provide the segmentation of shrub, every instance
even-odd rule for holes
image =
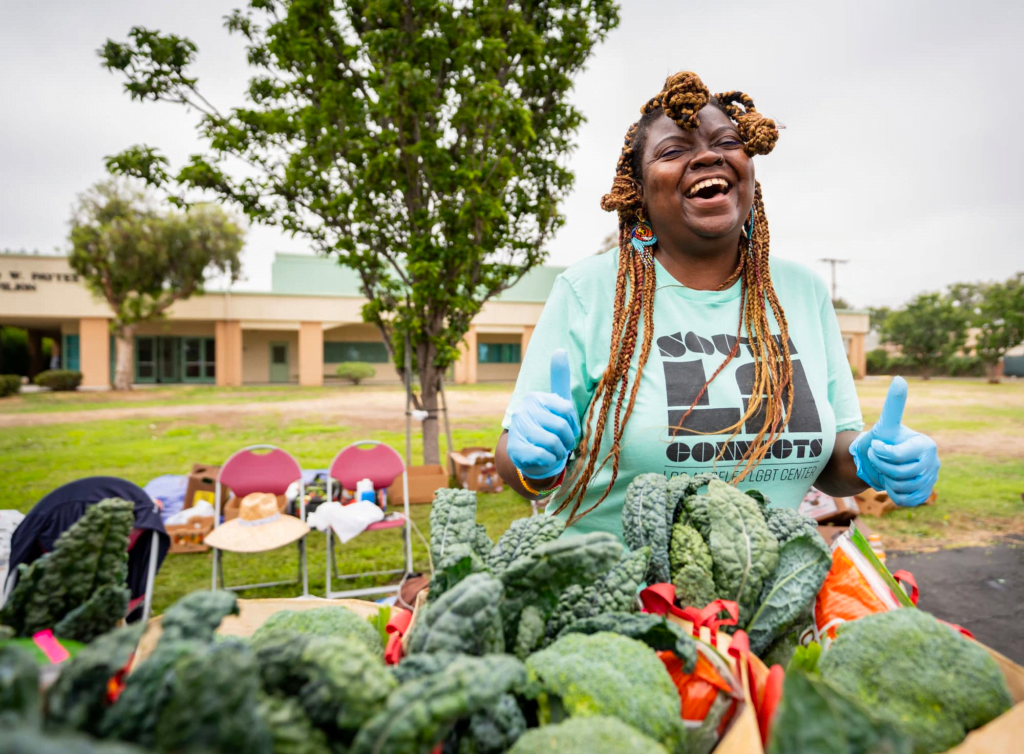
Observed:
[[[869,375],[885,374],[890,362],[888,352],[883,348],[877,348],[870,351],[866,354],[866,370]]]
[[[358,385],[361,380],[374,377],[376,373],[374,367],[367,363],[359,362],[345,362],[338,365],[336,369],[337,376],[341,378],[350,380],[353,384]]]
[[[953,356],[946,360],[945,369],[946,373],[951,376],[972,376],[979,377],[985,375],[985,365],[979,357],[975,356]]]
[[[77,389],[82,381],[82,376],[81,372],[68,370],[48,370],[37,375],[34,379],[35,384],[56,391],[73,391]]]
[[[21,383],[21,377],[17,375],[4,374],[6,375],[0,375],[0,397],[4,397],[16,394],[20,391]]]
[[[859,369],[855,366],[851,365],[850,367],[852,376],[856,380],[861,379],[862,375],[860,373]]]

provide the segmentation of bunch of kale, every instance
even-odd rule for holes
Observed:
[[[755,491],[745,493],[711,475],[679,476],[667,481],[662,474],[652,473],[637,476],[626,490],[622,514],[624,538],[632,549],[650,548],[651,564],[646,576],[649,583],[674,583],[679,604],[702,608],[717,598],[737,602],[739,611],[738,626],[749,634],[751,650],[760,655],[793,628],[815,598],[831,566],[830,550],[818,533],[813,521],[792,510],[770,508],[762,495]]]

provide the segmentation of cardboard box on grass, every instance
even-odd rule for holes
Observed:
[[[239,608],[239,615],[225,617],[217,631],[219,635],[226,636],[249,637],[274,614],[283,610],[300,611],[333,606],[344,606],[362,617],[369,618],[378,614],[381,607],[372,602],[354,599],[296,599],[277,598],[273,599],[239,599],[237,603]],[[132,663],[132,670],[142,662],[154,651],[162,630],[162,616],[157,616],[150,620],[136,650]]]
[[[448,472],[440,465],[410,466],[407,471],[408,475],[409,500],[410,504],[421,504],[432,503],[436,490],[440,488],[447,488],[449,481]],[[388,490],[388,500],[389,510],[404,504],[401,476],[398,476]]]
[[[854,497],[863,515],[874,516],[883,516],[897,510],[899,506],[891,500],[886,492],[869,489]],[[935,504],[938,496],[934,489],[924,504],[929,505]]]
[[[184,501],[183,508],[193,507],[200,500],[206,500],[212,507],[215,503],[215,495],[216,477],[220,469],[219,465],[198,464],[193,464],[192,470],[189,474]],[[222,494],[226,497],[230,495],[230,491],[224,488]]]
[[[186,523],[173,525],[166,525],[165,528],[171,542],[169,550],[170,553],[199,553],[207,551],[211,548],[203,543],[204,537],[213,530],[214,516],[209,516],[193,518]]]
[[[856,518],[860,512],[859,504],[859,498],[843,497],[832,497],[812,488],[801,503],[798,510],[801,514],[814,519],[819,525],[830,524],[844,524]]]
[[[457,482],[465,489],[482,492],[500,492],[503,488],[502,480],[494,467],[494,456],[491,448],[477,447],[466,447],[457,452],[450,452],[449,457],[453,465]],[[489,465],[493,468],[491,473],[484,473],[484,469]]]

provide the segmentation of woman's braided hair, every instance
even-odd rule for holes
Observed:
[[[651,350],[656,272],[631,245],[632,228],[643,218],[642,158],[648,126],[662,113],[690,132],[700,126],[699,111],[710,104],[723,110],[736,125],[748,156],[770,154],[779,136],[775,122],[758,113],[750,96],[738,91],[711,95],[698,76],[690,71],[669,76],[661,92],[641,107],[641,119],[628,129],[611,191],[601,199],[602,209],[619,213],[619,256],[612,325],[609,362],[591,400],[578,453],[559,495],[558,513],[571,506],[568,525],[572,525],[603,502],[615,484],[618,473],[623,431],[633,410],[641,378]],[[769,233],[760,184],[756,183],[748,237],[740,239],[740,264],[721,289],[742,279],[740,321],[730,353],[699,393],[674,430],[679,432],[710,383],[738,353],[744,325],[755,368],[750,400],[742,417],[734,424],[719,431],[737,434],[748,419],[762,413],[764,422],[741,462],[747,462],[732,483],[738,483],[762,460],[787,423],[792,407],[792,374],[787,323],[772,284],[769,268]],[[578,511],[592,478],[610,459],[612,466],[610,482],[597,502],[582,513]],[[598,458],[608,418],[612,419],[612,445],[605,458]],[[637,372],[630,386],[630,366],[643,324]],[[769,307],[780,327],[780,335],[771,336],[768,317]]]

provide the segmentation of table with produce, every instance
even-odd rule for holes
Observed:
[[[227,591],[191,593],[146,625],[124,625],[126,548],[132,520],[126,505],[97,504],[45,555],[23,571],[0,615],[0,752],[274,752],[301,754],[477,754],[553,752],[604,754],[866,753],[1011,752],[1024,750],[1024,671],[954,627],[917,608],[854,527],[827,545],[811,520],[712,478],[643,474],[629,484],[623,509],[624,544],[605,532],[562,537],[563,523],[543,515],[519,519],[494,543],[476,520],[476,492],[439,489],[430,514],[432,578],[414,613],[355,600],[240,600]]]

